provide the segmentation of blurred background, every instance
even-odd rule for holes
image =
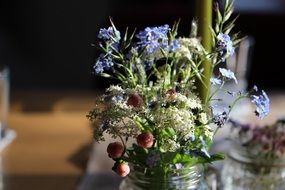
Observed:
[[[113,18],[115,23],[122,32],[127,27],[142,29],[147,26],[170,24],[181,18],[180,35],[188,35],[190,23],[194,15],[195,5],[193,0],[179,0],[175,1],[167,0],[152,0],[136,1],[127,0],[119,1],[113,0],[95,1],[87,0],[83,1],[73,0],[66,1],[44,0],[38,1],[30,0],[26,1],[4,1],[0,8],[0,62],[11,67],[11,89],[93,89],[97,87],[101,87],[102,81],[91,75],[92,67],[95,61],[96,49],[90,45],[96,42],[97,34],[100,27],[109,27],[109,16]],[[236,28],[241,31],[243,35],[253,36],[255,42],[249,78],[250,82],[266,88],[284,88],[285,79],[282,75],[285,67],[283,55],[285,40],[285,0],[236,0],[235,13],[240,15]]]
[[[195,13],[195,0],[120,0],[83,0],[28,0],[24,1],[16,0],[2,0],[0,8],[0,64],[8,67],[10,71],[10,109],[8,117],[8,127],[16,132],[17,136],[14,141],[1,152],[0,167],[0,190],[29,189],[73,189],[81,182],[86,169],[92,146],[92,136],[88,121],[85,116],[93,106],[95,96],[111,82],[96,76],[92,75],[92,68],[99,51],[90,44],[96,44],[98,31],[102,27],[106,28],[110,25],[108,17],[112,17],[118,29],[123,32],[126,27],[139,30],[149,26],[171,24],[181,18],[179,35],[187,36],[190,30],[189,26]],[[249,52],[246,78],[250,86],[255,84],[263,89],[269,90],[274,96],[273,103],[280,106],[275,112],[283,111],[284,101],[285,79],[284,75],[285,65],[284,55],[285,35],[285,0],[236,0],[234,15],[240,15],[236,23],[236,29],[241,31],[241,35],[248,36],[252,47]],[[84,190],[84,185],[80,188]]]

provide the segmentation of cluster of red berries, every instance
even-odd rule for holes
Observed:
[[[107,152],[110,158],[115,159],[122,157],[124,153],[125,149],[122,143],[118,142],[112,142],[114,143],[110,143],[107,148]],[[137,143],[140,147],[145,148],[150,148],[152,147],[154,142],[154,138],[152,134],[149,132],[144,132],[137,136]],[[119,176],[124,177],[128,175],[130,171],[130,168],[127,162],[122,162],[118,164],[117,165],[115,169],[116,172]]]

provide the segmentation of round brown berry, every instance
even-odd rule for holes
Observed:
[[[153,145],[154,139],[153,135],[149,132],[145,132],[137,136],[137,142],[140,147],[147,148],[151,148]]]
[[[129,96],[128,101],[127,99],[127,104],[128,106],[132,106],[136,108],[139,107],[141,107],[143,103],[143,99],[136,93],[131,93]]]
[[[116,169],[116,173],[120,176],[123,177],[127,176],[130,172],[130,168],[128,164],[126,163],[122,163],[118,164],[118,165]]]
[[[114,159],[116,158],[120,158],[122,155],[124,151],[124,145],[123,147],[122,143],[118,142],[112,142],[114,143],[110,143],[107,148],[107,152],[109,156],[109,157]]]

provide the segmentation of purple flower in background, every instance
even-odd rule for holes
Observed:
[[[262,94],[258,96],[254,95],[251,95],[250,98],[251,98],[251,102],[255,104],[256,105],[256,109],[255,111],[256,115],[260,118],[263,118],[268,115],[270,107],[270,101],[266,93],[262,90]]]
[[[153,167],[156,165],[157,161],[161,160],[160,159],[160,156],[157,152],[153,151],[151,152],[150,152],[147,158],[146,162],[148,166],[152,168]]]
[[[231,71],[223,68],[219,68],[219,70],[222,76],[228,79],[232,79],[236,82],[234,83],[238,83],[234,73]]]
[[[216,78],[213,78],[213,76],[210,80],[211,84],[214,85],[221,85],[222,81],[220,79]]]
[[[119,42],[121,38],[120,33],[117,29],[114,33],[114,31],[112,27],[107,28],[109,29],[101,28],[98,35],[98,38],[104,40],[104,41],[108,41]]]
[[[152,53],[161,48],[165,50],[168,50],[169,46],[168,45],[168,37],[167,35],[170,29],[168,25],[163,25],[165,26],[155,27],[146,27],[144,31],[140,31],[136,36],[140,41],[138,43],[139,46],[143,48],[145,48],[147,53]]]

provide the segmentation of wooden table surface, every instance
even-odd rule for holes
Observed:
[[[83,173],[85,169],[84,167],[88,158],[89,148],[92,143],[92,132],[89,126],[89,122],[86,117],[87,112],[92,108],[96,96],[92,93],[54,92],[32,92],[18,92],[12,95],[11,106],[9,117],[9,127],[16,132],[17,136],[1,153],[1,171],[3,175],[2,182],[5,190],[61,190],[74,189]]]

